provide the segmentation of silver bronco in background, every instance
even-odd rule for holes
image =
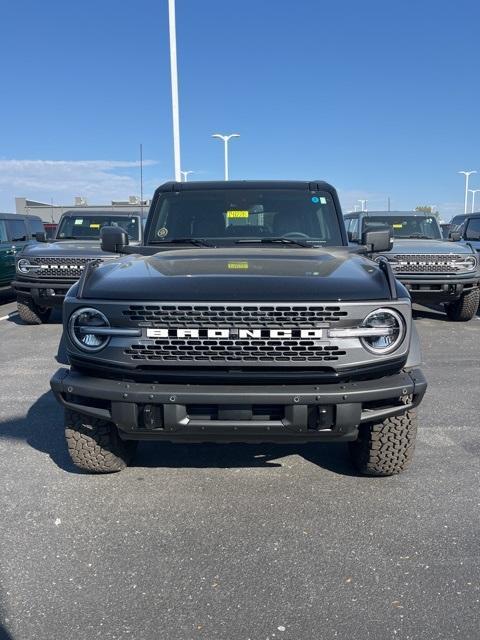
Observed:
[[[392,230],[393,245],[390,251],[376,254],[387,259],[395,275],[405,286],[410,293],[413,301],[423,304],[443,304],[450,321],[467,321],[472,319],[477,312],[480,300],[480,276],[478,254],[469,243],[456,243],[443,239],[441,231],[436,217],[428,213],[413,211],[401,212],[369,211],[345,214],[345,222],[350,243],[358,243],[364,231],[388,224]]]

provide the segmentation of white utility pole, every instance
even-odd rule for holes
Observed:
[[[475,211],[475,196],[477,192],[480,192],[480,189],[473,189],[475,190],[469,189],[469,192],[472,193],[472,198],[471,213],[474,213]]]
[[[180,172],[183,177],[183,181],[186,182],[188,181],[188,175],[194,173],[194,171],[190,170],[186,171],[180,171]]]
[[[212,137],[217,138],[223,140],[224,144],[224,176],[225,182],[229,180],[228,152],[228,141],[232,138],[240,137],[240,134],[235,133],[228,135],[217,134],[213,134]]]
[[[366,206],[367,200],[363,200],[359,199],[359,201],[361,205],[361,210],[362,212],[366,211]]]
[[[178,82],[177,59],[176,34],[175,0],[168,0],[169,16],[170,55],[171,77],[172,108],[173,126],[174,161],[175,173],[175,181],[180,182],[181,178],[180,141],[179,114]]]
[[[476,171],[459,171],[458,173],[465,175],[465,190],[464,209],[464,213],[467,214],[468,196],[469,175],[477,173]]]

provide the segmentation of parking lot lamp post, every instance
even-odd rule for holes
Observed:
[[[190,170],[186,171],[182,171],[180,172],[183,177],[183,181],[186,182],[188,181],[188,175],[194,173],[194,171]]]
[[[240,134],[235,133],[228,135],[217,134],[213,134],[212,137],[217,138],[223,140],[224,144],[224,176],[225,182],[229,180],[228,154],[228,141],[232,138],[240,137]]]
[[[473,189],[475,190],[469,189],[469,192],[472,193],[472,198],[471,213],[474,213],[475,211],[475,194],[478,192],[480,192],[480,189]]]
[[[178,81],[177,58],[176,33],[175,0],[168,0],[169,18],[170,63],[171,71],[172,114],[173,120],[174,167],[175,169],[175,181],[180,182],[181,178],[180,143],[179,114]]]
[[[469,177],[471,174],[478,173],[475,171],[459,171],[458,173],[465,175],[465,190],[464,209],[464,213],[467,214],[468,197],[468,193]]]

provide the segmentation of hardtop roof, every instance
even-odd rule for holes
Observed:
[[[32,214],[10,213],[0,213],[0,219],[31,219],[38,220],[42,221],[40,217],[36,215]]]

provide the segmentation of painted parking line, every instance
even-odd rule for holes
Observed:
[[[0,317],[0,321],[5,320],[6,320],[19,314],[15,311],[7,315]]]

